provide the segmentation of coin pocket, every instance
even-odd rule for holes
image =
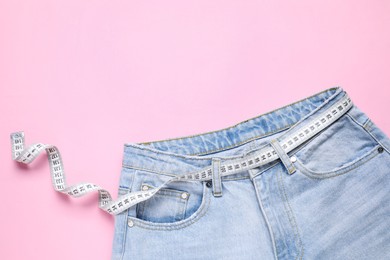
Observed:
[[[188,200],[191,194],[186,191],[177,189],[169,188],[161,188],[150,198],[137,204],[136,213],[136,217],[140,219],[157,223],[167,223],[179,221],[185,218],[186,209]],[[157,188],[147,183],[142,183],[140,189],[145,190]]]

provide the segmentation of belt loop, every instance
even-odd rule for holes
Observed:
[[[288,155],[285,151],[281,146],[277,139],[273,139],[270,143],[278,155],[284,165],[288,171],[288,172],[290,175],[294,173],[296,170],[295,166],[293,164],[290,159]]]
[[[220,168],[220,158],[212,158],[212,184],[213,193],[214,197],[221,197],[222,195],[222,184]]]

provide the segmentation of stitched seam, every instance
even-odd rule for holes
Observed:
[[[187,191],[179,189],[177,189],[169,187],[165,188],[160,188],[153,196],[167,197],[176,198],[181,198],[181,194],[184,192],[188,192]],[[140,186],[142,189],[142,186],[146,185],[147,186],[150,188],[157,188],[151,185],[146,182],[142,182]]]
[[[150,170],[150,169],[135,167],[133,166],[123,165],[123,167],[131,169],[139,170],[148,172],[154,174],[159,174],[171,177],[177,177],[178,175],[173,174],[164,172],[154,171]],[[223,179],[221,180],[225,181],[245,179],[251,178],[248,176],[242,176],[236,177],[222,176]],[[129,187],[122,186],[120,187],[128,189]],[[125,174],[127,174],[126,172]]]
[[[266,171],[273,167],[279,163],[281,162],[278,160],[275,161],[268,167],[258,173],[252,177],[253,180],[256,176],[260,175]]]
[[[122,238],[122,242],[121,249],[120,258],[121,260],[124,258],[126,241],[126,235],[128,231],[128,213],[129,209],[126,209],[126,210],[120,213],[120,214],[124,214],[124,221],[123,226],[124,224],[124,230]],[[121,190],[126,192],[122,193],[125,194],[129,192],[129,188],[125,187],[120,185],[118,191],[120,196],[122,195]]]
[[[213,195],[215,196],[217,194],[215,194],[217,190],[217,182],[216,177],[217,179],[215,168],[216,170],[216,162],[213,162],[211,169],[212,171],[212,182],[213,186],[212,184]]]
[[[191,156],[198,155],[207,155],[211,153],[216,152],[227,150],[231,148],[233,148],[255,140],[267,137],[272,135],[278,132],[280,132],[289,128],[295,124],[296,123],[292,123],[292,124],[285,125],[284,127],[276,129],[276,130],[270,132],[264,133],[266,134],[256,136],[234,144],[229,146],[224,147],[219,149],[209,150],[207,152],[201,153],[199,153],[187,154]],[[232,158],[236,158],[240,156],[232,156]]]
[[[195,215],[188,217],[192,219],[186,219],[188,220],[183,223],[178,224],[174,222],[173,222],[168,225],[160,225],[161,223],[151,222],[151,224],[147,224],[136,218],[132,217],[132,219],[137,225],[139,227],[152,230],[167,231],[176,230],[181,229],[193,224],[203,217],[206,213],[208,210],[210,204],[211,196],[209,191],[207,187],[205,187],[203,183],[204,194],[204,198],[202,199],[201,206],[199,207],[197,211],[199,213],[195,213],[193,214]]]
[[[371,131],[372,127],[374,124],[374,123],[371,119],[370,122],[368,125],[369,126],[364,127],[351,116],[350,116],[353,121],[364,129],[376,142],[380,145],[389,153],[390,153],[390,148],[389,148],[385,145],[379,140],[378,139]]]
[[[226,176],[222,176],[221,181],[230,181],[241,180],[250,179],[250,176],[244,176],[234,177]],[[148,169],[133,167],[128,167],[130,168],[138,170],[144,170],[149,172],[153,174],[158,174],[165,175],[171,177],[176,177],[179,175],[176,175],[165,173],[156,172],[152,171],[148,171]],[[122,189],[126,189],[129,191],[131,191],[131,188],[129,187],[124,186],[120,185],[119,188]]]
[[[373,139],[381,146],[389,153],[390,153],[390,148],[389,148],[376,137],[376,135],[372,134],[369,130],[368,132]]]
[[[153,148],[146,146],[138,146],[131,143],[130,143],[123,145],[125,146],[129,146],[134,147],[138,149],[152,151],[153,153],[166,155],[175,157],[184,158],[192,160],[210,160],[210,158],[192,157],[187,155],[175,154],[176,153],[162,151],[155,148],[154,150]],[[156,158],[156,157],[149,156],[149,157]]]
[[[277,244],[275,240],[275,235],[271,226],[269,222],[268,217],[265,211],[265,207],[264,207],[262,199],[260,193],[257,188],[255,184],[254,179],[252,182],[254,186],[255,190],[255,192],[257,195],[259,202],[260,209],[264,217],[267,224],[268,230],[270,232],[271,240],[273,247],[273,252],[276,259],[277,260],[278,258],[278,253],[277,253],[279,250]]]
[[[194,219],[192,219],[189,221],[176,226],[174,223],[174,225],[166,226],[151,226],[144,223],[140,223],[139,221],[135,220],[133,221],[137,223],[137,226],[143,228],[152,230],[165,231],[170,231],[175,230],[182,229],[188,226],[193,224],[203,217],[207,211],[208,208],[210,203],[210,197],[208,197],[206,204],[202,209],[202,211],[200,214],[196,215]]]
[[[282,196],[284,204],[285,209],[290,223],[293,227],[294,233],[294,240],[296,243],[298,238],[298,241],[297,250],[301,249],[301,253],[297,251],[297,255],[296,258],[303,255],[303,247],[301,239],[299,233],[294,215],[286,193],[283,181],[283,179],[280,172],[277,172],[278,183],[279,189],[283,192],[283,196]]]
[[[218,161],[216,165],[217,166],[216,168],[217,170],[215,178],[216,183],[214,191],[216,191],[215,194],[216,195],[222,195],[221,178],[219,168],[220,164]]]
[[[368,123],[371,121],[369,118],[366,120],[364,124],[361,124],[354,116],[349,113],[344,114],[347,115],[349,118],[350,116],[350,119],[354,121],[356,124],[364,129],[366,129],[366,127],[365,127],[367,124]]]
[[[237,180],[250,179],[250,177],[248,176],[244,176],[240,177],[236,177],[228,178],[221,179],[224,181],[230,181]]]
[[[123,259],[124,257],[126,246],[125,248],[126,242],[126,235],[128,231],[128,215],[129,209],[127,209],[123,212],[121,212],[121,214],[125,214],[124,219],[125,220],[123,224],[124,224],[124,230],[122,238],[122,246],[121,251],[122,251],[120,259]],[[130,190],[129,188],[125,188],[127,191],[128,193]],[[123,185],[122,187],[121,185],[119,189],[123,189]],[[133,180],[132,183],[133,185]]]
[[[295,123],[289,124],[281,128],[279,128],[271,132],[268,132],[262,135],[260,135],[250,138],[238,143],[218,149],[210,150],[204,153],[198,153],[182,155],[180,154],[164,151],[158,150],[158,149],[146,146],[141,147],[136,145],[139,145],[144,143],[135,143],[137,144],[135,145],[131,143],[124,144],[124,146],[128,146],[135,147],[139,149],[151,151],[158,154],[163,154],[176,157],[189,159],[194,160],[208,160],[212,158],[191,157],[191,156],[202,155],[207,155],[212,153],[215,152],[227,150],[241,145],[257,139],[263,138],[285,130],[297,123],[296,121]],[[237,156],[231,156],[223,157],[227,159],[231,158],[232,159],[242,157],[239,155]],[[253,149],[256,150],[257,148]],[[157,157],[152,157],[155,158]]]
[[[178,208],[179,210],[178,209],[179,220],[181,220],[185,218],[187,207],[188,199],[180,199],[182,200],[178,202],[179,206]],[[175,218],[176,220],[178,219],[176,218]]]
[[[183,219],[187,205],[187,199],[182,200],[184,199],[181,198],[181,194],[187,191],[178,189],[170,188],[161,188],[158,192],[153,195],[156,197],[166,198],[166,197],[175,199],[177,207],[176,208],[176,214],[174,218],[177,219],[177,216],[180,216],[179,220]],[[144,218],[145,216],[145,212],[144,214],[145,208],[150,204],[149,201],[154,198],[147,199],[149,200],[139,202],[137,205],[137,217],[140,218]],[[142,181],[141,186],[141,187],[145,185],[149,187],[150,188],[157,188],[147,183],[143,182]]]
[[[122,260],[123,258],[125,253],[126,237],[127,232],[128,228],[127,226],[128,219],[127,215],[128,215],[127,213],[128,209],[125,211],[121,213],[126,215],[124,217],[124,221],[123,225],[126,227],[124,227],[124,231],[122,237],[122,243],[121,248],[122,246],[121,250],[122,252],[120,257],[121,257]]]
[[[314,172],[305,167],[298,159],[297,161],[301,168],[302,173],[309,177],[313,179],[324,179],[336,177],[347,173],[361,166],[377,156],[379,153],[377,150],[379,146],[380,145],[376,145],[372,150],[368,152],[359,159],[344,168],[339,169],[335,171],[327,172]]]
[[[363,122],[363,127],[369,129],[369,128],[371,125],[371,119],[369,118],[368,117],[364,123]],[[351,116],[352,118],[352,115]]]
[[[170,177],[174,177],[179,176],[174,174],[163,172],[150,170],[150,169],[140,167],[136,167],[127,165],[122,165],[122,167],[126,168],[139,170],[144,171],[155,174],[165,175]]]

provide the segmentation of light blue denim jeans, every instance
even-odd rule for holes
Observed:
[[[264,165],[209,181],[168,183],[152,197],[133,206],[115,216],[115,230],[112,247],[112,259],[390,259],[390,139],[371,119],[354,104],[349,110],[324,130],[286,154],[281,153],[280,158]],[[264,147],[273,145],[273,141],[297,129],[303,128],[307,122],[342,98],[346,92],[340,87],[334,87],[270,112],[215,131],[172,139],[141,143],[127,143],[124,147],[123,167],[120,176],[118,195],[159,186],[168,179],[180,174],[197,171],[228,159],[235,158]]]

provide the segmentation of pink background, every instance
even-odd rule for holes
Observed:
[[[110,259],[114,227],[114,218],[98,208],[97,192],[77,199],[56,192],[52,187],[46,154],[41,154],[29,167],[21,166],[11,160],[10,132],[25,130],[27,145],[36,142],[56,145],[62,153],[68,184],[88,181],[104,187],[116,198],[124,143],[158,140],[200,133],[224,128],[306,97],[325,89],[338,85],[346,89],[353,101],[385,132],[390,135],[390,1],[384,1],[268,1],[89,1],[85,0],[57,1],[8,1],[0,0],[0,106],[1,116],[0,139],[0,182],[1,188],[0,259]]]

